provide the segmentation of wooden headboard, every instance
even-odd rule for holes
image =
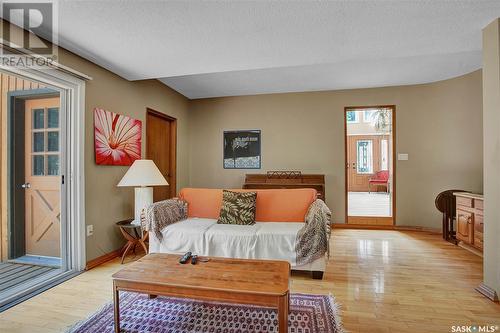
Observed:
[[[245,178],[245,182],[243,186],[244,189],[266,189],[289,188],[312,188],[317,190],[319,199],[325,200],[325,178],[323,174],[303,174],[299,171],[270,171],[265,174],[247,174]]]

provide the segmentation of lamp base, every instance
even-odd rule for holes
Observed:
[[[132,224],[137,225],[141,225],[141,214],[143,210],[149,205],[153,203],[153,187],[135,187],[135,218]]]

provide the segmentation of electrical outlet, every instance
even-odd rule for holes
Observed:
[[[92,236],[94,232],[93,227],[93,225],[87,225],[87,233],[86,231],[87,237],[89,236]]]

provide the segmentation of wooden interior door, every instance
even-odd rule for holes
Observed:
[[[25,106],[25,182],[22,186],[25,191],[25,232],[26,254],[39,256],[60,257],[61,228],[60,221],[61,204],[60,191],[61,184],[60,173],[60,116],[59,111],[60,101],[59,97],[27,100]]]
[[[154,110],[148,109],[146,123],[146,146],[147,158],[153,160],[169,184],[168,186],[158,186],[154,188],[153,198],[154,202],[164,200],[176,196],[176,119],[163,114]]]
[[[380,138],[377,136],[363,136],[357,135],[355,136],[348,136],[349,145],[348,150],[350,153],[348,187],[349,191],[354,192],[369,192],[369,179],[379,170],[380,162]],[[365,166],[362,161],[357,159],[361,157],[358,151],[360,144],[366,144],[371,156],[369,163],[369,170],[361,170],[361,165]]]

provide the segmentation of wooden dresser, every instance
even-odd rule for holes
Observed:
[[[319,199],[325,200],[325,176],[321,174],[303,174],[299,171],[270,171],[265,174],[247,174],[245,178],[245,182],[243,186],[244,189],[262,189],[297,188],[312,188],[317,190]]]
[[[483,234],[484,230],[483,213],[483,195],[464,192],[455,192],[456,200],[456,236],[457,240],[467,247],[468,246],[481,252],[483,251]]]

